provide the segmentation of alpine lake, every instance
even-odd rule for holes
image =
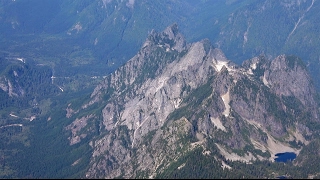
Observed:
[[[282,153],[278,153],[274,155],[277,156],[274,160],[277,162],[284,162],[284,163],[288,161],[292,161],[296,158],[296,154],[293,152],[286,152]]]

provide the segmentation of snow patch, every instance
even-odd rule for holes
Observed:
[[[213,59],[214,68],[219,72],[220,72],[224,65],[226,67],[229,72],[233,72],[236,70],[232,67],[231,67],[228,65],[229,61],[224,61]]]
[[[216,62],[215,67],[216,69],[219,73],[223,66],[225,66],[228,70],[227,62],[223,61],[217,61],[217,64]]]

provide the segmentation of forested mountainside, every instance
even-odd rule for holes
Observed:
[[[315,0],[305,1],[267,0],[188,1],[106,0],[58,0],[54,1],[18,0],[0,0],[0,129],[0,177],[5,178],[275,178],[279,177],[296,178],[319,178],[319,83],[318,22],[319,2]],[[297,157],[292,161],[283,163],[275,162],[277,155],[284,152],[293,152]]]

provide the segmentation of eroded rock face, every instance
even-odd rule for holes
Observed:
[[[93,152],[89,169],[85,176],[89,178],[112,178],[119,177],[130,178],[137,177],[142,173],[147,177],[151,178],[166,168],[173,161],[196,146],[201,146],[206,150],[208,139],[214,139],[218,148],[223,155],[231,154],[233,148],[241,150],[245,147],[249,147],[250,159],[270,159],[270,156],[265,156],[254,154],[252,149],[259,149],[272,155],[280,148],[287,148],[291,150],[298,150],[289,146],[287,136],[290,128],[295,130],[293,139],[300,139],[312,133],[304,124],[308,121],[299,116],[301,112],[311,114],[312,121],[319,122],[314,88],[305,68],[297,59],[282,55],[270,61],[263,57],[258,57],[245,61],[242,66],[238,66],[227,59],[220,49],[212,47],[208,40],[187,44],[178,30],[177,25],[172,25],[163,32],[159,33],[152,31],[139,52],[123,66],[106,78],[91,94],[91,99],[78,111],[83,112],[89,111],[87,115],[78,117],[66,128],[72,131],[71,144],[79,143],[81,139],[79,132],[83,129],[90,129],[89,120],[99,122],[100,130],[100,136],[90,142]],[[96,104],[101,107],[101,114],[92,115],[89,109]],[[300,103],[296,108],[289,103]],[[74,109],[75,117],[79,112]],[[280,139],[276,143],[275,138]]]

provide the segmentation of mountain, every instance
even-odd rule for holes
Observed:
[[[57,0],[53,1],[17,0],[0,0],[0,177],[7,178],[201,178],[276,178],[281,176],[299,178],[319,178],[319,81],[319,46],[317,35],[319,1],[234,0],[216,1],[163,0],[159,1],[135,0]],[[298,157],[291,162],[281,163],[273,162],[277,152],[294,152]]]
[[[142,177],[146,178],[163,177],[168,177],[189,167],[188,156],[199,153],[206,159],[210,158],[215,173],[221,172],[226,167],[232,169],[232,161],[240,161],[245,164],[260,161],[273,162],[277,153],[289,151],[297,154],[309,144],[316,141],[319,129],[319,113],[316,90],[307,69],[302,60],[294,56],[280,55],[272,60],[260,56],[247,60],[240,66],[227,59],[221,50],[212,46],[208,39],[188,44],[178,29],[177,23],[160,32],[152,31],[138,53],[125,64],[105,78],[94,90],[89,98],[85,99],[80,108],[69,104],[66,116],[73,121],[64,129],[70,132],[69,139],[70,146],[87,142],[93,150],[85,178],[131,178]],[[272,177],[270,173],[263,177]]]

